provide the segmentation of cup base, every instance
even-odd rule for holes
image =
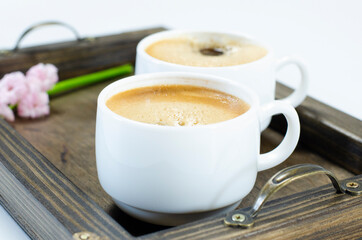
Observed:
[[[117,200],[113,199],[118,207],[123,211],[129,215],[135,218],[149,223],[166,226],[176,226],[184,224],[204,218],[219,214],[225,213],[225,214],[237,208],[240,204],[241,200],[235,203],[225,207],[214,210],[202,212],[180,214],[176,214],[157,212],[145,210],[133,207],[126,204]]]

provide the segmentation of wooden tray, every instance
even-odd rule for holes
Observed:
[[[45,118],[34,120],[17,119],[13,124],[0,120],[0,203],[32,239],[98,239],[128,239],[132,238],[149,239],[231,239],[246,238],[289,239],[301,238],[306,239],[348,239],[362,237],[362,197],[336,194],[328,178],[322,175],[315,176],[296,181],[280,190],[263,208],[253,228],[247,229],[231,228],[223,224],[223,215],[209,218],[177,227],[164,227],[148,224],[132,218],[117,208],[112,200],[101,188],[97,176],[94,147],[96,99],[100,91],[113,80],[51,98],[51,115]],[[362,180],[362,165],[362,126],[360,121],[308,97],[297,109],[301,122],[301,138],[297,149],[288,160],[276,167],[259,173],[254,189],[241,203],[240,208],[251,206],[261,188],[272,175],[285,167],[301,163],[310,163],[317,164],[333,172],[340,179],[352,178]],[[61,79],[72,77],[134,61],[136,44],[144,37],[163,28],[157,28],[85,40],[46,45],[24,49],[0,57],[0,78],[5,73],[17,70],[25,71],[31,66],[39,62],[53,63],[58,67]],[[271,126],[262,134],[262,152],[269,151],[281,141],[285,123],[281,117],[273,118]],[[290,93],[290,89],[277,83],[277,96],[281,97]]]

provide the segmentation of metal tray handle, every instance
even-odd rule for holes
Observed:
[[[362,191],[362,182],[358,181],[350,181],[346,180],[341,182],[337,179],[333,173],[327,170],[320,166],[312,164],[299,164],[284,169],[275,174],[263,187],[260,192],[254,204],[250,210],[241,209],[233,211],[226,216],[224,220],[225,225],[235,227],[240,227],[247,228],[252,227],[257,216],[263,206],[270,197],[276,192],[284,186],[295,180],[305,177],[317,174],[325,174],[328,176],[337,192],[338,193],[347,193],[351,195],[360,195]]]
[[[7,56],[18,51],[20,47],[20,44],[25,37],[27,35],[34,30],[45,26],[53,26],[55,25],[64,27],[68,29],[75,35],[76,41],[80,42],[81,41],[87,40],[88,41],[94,41],[94,38],[90,37],[85,38],[81,38],[76,29],[69,25],[65,23],[56,21],[46,21],[48,22],[44,22],[32,25],[25,30],[20,36],[17,41],[14,48],[11,50],[0,50],[0,56],[3,55]]]
[[[75,36],[77,41],[81,41],[82,40],[76,29],[69,25],[65,23],[56,21],[47,21],[49,22],[44,22],[36,24],[33,25],[28,28],[22,33],[17,41],[15,46],[12,51],[14,52],[18,50],[21,42],[27,34],[38,28],[40,28],[46,26],[53,26],[55,25],[64,27],[70,30]]]

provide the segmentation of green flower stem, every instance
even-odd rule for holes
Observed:
[[[72,78],[64,80],[59,82],[51,89],[46,92],[50,95],[49,96],[55,95],[71,90],[81,87],[87,86],[95,83],[103,81],[107,79],[119,76],[133,73],[133,66],[130,64],[126,64],[124,65],[108,69],[93,73]]]

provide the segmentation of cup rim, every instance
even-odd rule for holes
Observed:
[[[172,66],[176,66],[181,67],[187,69],[187,68],[194,69],[208,69],[212,70],[219,69],[226,69],[243,68],[258,64],[267,60],[271,58],[273,54],[273,51],[271,47],[265,43],[260,41],[249,35],[240,32],[232,31],[219,31],[197,30],[166,30],[164,31],[158,32],[150,35],[142,39],[138,44],[136,49],[137,53],[141,55],[144,58],[155,62],[161,64]],[[161,39],[180,34],[187,34],[187,33],[191,34],[192,33],[218,34],[223,34],[230,35],[247,39],[260,46],[261,46],[267,50],[267,54],[261,58],[251,62],[242,64],[228,66],[210,67],[205,67],[184,65],[180,64],[172,63],[158,59],[146,53],[145,49],[151,44]]]
[[[105,113],[114,119],[130,124],[137,127],[143,127],[148,129],[171,131],[180,131],[202,129],[212,129],[221,127],[225,125],[234,124],[234,122],[243,122],[248,120],[252,114],[258,107],[260,103],[256,93],[255,93],[243,84],[237,83],[228,79],[212,75],[195,73],[181,72],[158,72],[154,73],[140,74],[120,79],[106,86],[100,93],[97,100],[97,108],[104,109]],[[152,79],[156,79],[160,78],[160,83],[163,79],[172,78],[185,78],[203,81],[210,81],[216,83],[226,84],[233,89],[237,88],[245,94],[246,93],[248,100],[241,99],[249,104],[250,108],[244,113],[234,118],[220,122],[202,125],[188,126],[177,126],[159,125],[141,122],[124,117],[115,113],[106,106],[106,101],[110,98],[106,96],[114,89],[124,84],[140,82],[141,83],[146,80]],[[210,88],[231,94],[229,92],[218,89],[217,88],[209,87]],[[163,84],[161,83],[148,85],[146,86],[161,85]],[[122,91],[118,91],[111,95],[113,95]],[[192,84],[181,84],[182,85],[194,85]],[[196,84],[193,86],[202,86]]]

